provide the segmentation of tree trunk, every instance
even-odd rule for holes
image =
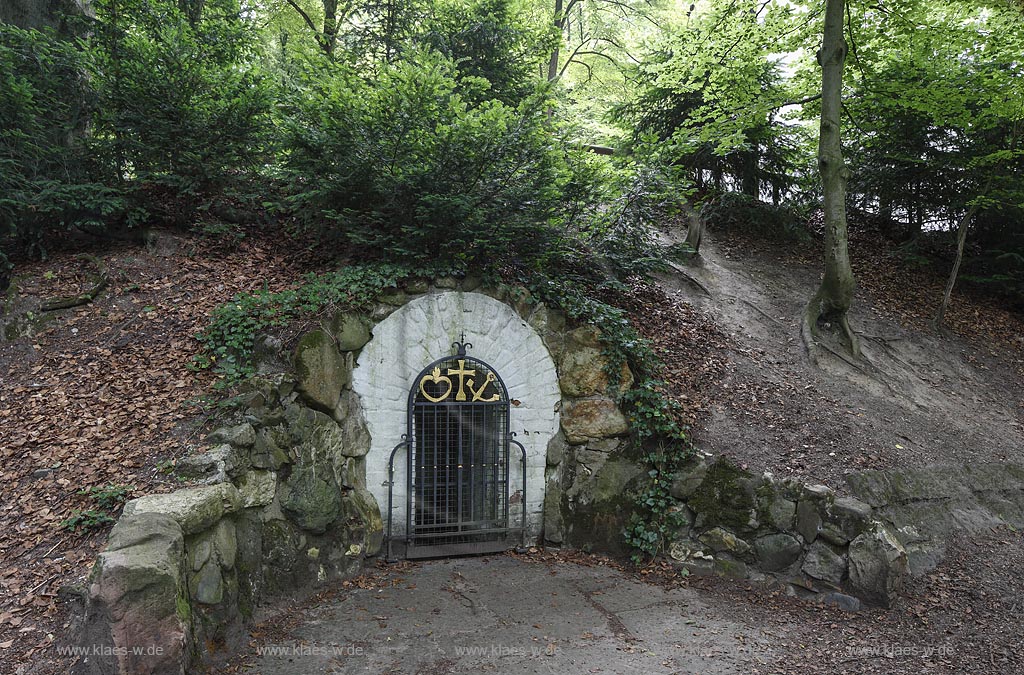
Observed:
[[[820,324],[828,324],[839,332],[851,355],[858,357],[860,353],[858,339],[850,327],[847,314],[852,302],[855,284],[848,253],[848,240],[845,201],[849,171],[844,162],[841,145],[840,124],[842,105],[842,79],[847,47],[843,33],[845,0],[826,0],[822,47],[818,54],[818,61],[822,69],[822,91],[818,159],[823,188],[825,227],[824,275],[819,289],[806,308],[803,325],[804,340],[810,350],[818,336]]]
[[[967,211],[959,223],[957,239],[957,249],[953,267],[944,291],[943,297],[933,322],[934,327],[938,330],[942,328],[944,320],[962,261],[968,229],[971,221],[979,209],[976,202]]]
[[[759,167],[759,155],[758,146],[754,144],[751,150],[743,153],[743,174],[741,180],[741,189],[743,193],[757,200],[760,195],[760,185],[758,173]]]
[[[553,82],[558,76],[559,70],[560,48],[565,21],[562,15],[564,7],[564,0],[555,0],[553,25],[558,29],[559,36],[558,41],[555,45],[549,59],[547,73],[547,82]]]
[[[322,48],[327,56],[332,56],[336,43],[339,29],[337,12],[338,4],[338,0],[323,0],[324,14],[323,37]]]
[[[179,8],[186,17],[190,24],[194,27],[199,23],[205,4],[205,0],[179,0]]]
[[[685,243],[692,249],[694,253],[699,253],[699,249],[702,239],[704,226],[703,221],[697,210],[688,207],[687,219],[688,225]]]

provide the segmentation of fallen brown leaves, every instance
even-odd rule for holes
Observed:
[[[628,290],[605,300],[624,309],[638,332],[649,342],[662,363],[662,369],[655,375],[666,382],[666,394],[678,404],[684,423],[694,426],[710,414],[708,394],[725,367],[728,338],[717,326],[713,319],[686,302],[669,297],[659,286],[634,279]]]
[[[34,339],[0,344],[0,467],[0,643],[0,672],[14,672],[18,665],[37,660],[65,628],[57,603],[57,590],[63,585],[82,581],[105,537],[105,531],[94,534],[70,532],[59,524],[75,510],[96,507],[80,490],[112,484],[133,486],[137,494],[173,489],[174,485],[154,467],[159,460],[185,455],[199,445],[199,424],[183,424],[204,411],[196,404],[212,383],[212,375],[192,372],[187,366],[199,346],[192,336],[206,326],[211,309],[238,293],[267,287],[274,291],[290,286],[311,262],[253,237],[245,240],[236,248],[224,251],[208,241],[162,235],[157,251],[128,246],[96,252],[110,271],[111,287],[95,302],[59,313]],[[51,260],[17,268],[20,294],[40,297],[73,294],[90,281],[87,266],[72,254],[57,254]]]

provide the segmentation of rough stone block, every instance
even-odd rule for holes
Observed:
[[[332,413],[337,405],[343,387],[351,381],[351,361],[340,353],[331,336],[321,329],[309,333],[301,339],[296,349],[294,362],[298,388],[304,399],[312,406],[324,412]]]
[[[190,609],[184,596],[183,567],[184,556],[182,531],[175,519],[160,513],[144,512],[121,518],[112,530],[106,550],[100,554],[90,576],[85,618],[80,643],[86,649],[102,651],[81,662],[72,671],[80,675],[96,675],[112,673],[149,673],[155,675],[181,675],[188,665]]]
[[[704,458],[697,456],[689,459],[684,463],[683,467],[676,475],[670,488],[670,493],[675,499],[685,500],[691,496],[703,482],[708,470],[708,464]]]
[[[368,319],[361,316],[349,313],[340,313],[333,318],[327,328],[333,337],[338,350],[342,352],[355,351],[362,348],[369,340],[371,336]]]
[[[564,349],[559,361],[560,385],[562,391],[566,396],[579,397],[610,394],[610,380],[607,372],[608,362],[600,348],[568,343]],[[630,389],[634,378],[627,364],[623,363],[619,369],[615,392],[620,393]]]
[[[237,485],[243,508],[259,507],[269,505],[273,500],[276,490],[277,475],[274,471],[256,469],[245,472],[238,480]]]
[[[186,535],[195,534],[211,527],[226,514],[237,512],[241,507],[242,501],[237,489],[229,483],[221,483],[216,485],[187,488],[168,494],[149,495],[129,501],[124,508],[124,516],[145,513],[160,513],[172,517],[179,525]]]
[[[847,570],[847,563],[845,558],[823,542],[819,540],[814,543],[808,551],[801,569],[806,574],[816,579],[824,581],[837,586],[842,582]]]
[[[334,412],[334,418],[339,424],[341,437],[338,452],[342,455],[349,457],[362,457],[369,451],[371,443],[371,437],[367,426],[358,395],[349,389],[341,395]]]
[[[701,534],[699,538],[701,542],[715,551],[720,552],[727,552],[737,555],[742,555],[746,553],[750,550],[750,545],[745,541],[739,538],[734,534],[720,527],[716,527]]]
[[[788,534],[779,533],[763,536],[754,541],[754,548],[762,568],[769,571],[780,571],[787,568],[798,560],[802,551],[802,546],[796,538]]]
[[[255,441],[255,431],[253,427],[250,423],[243,423],[236,426],[230,427],[224,427],[216,430],[207,437],[207,441],[212,445],[224,443],[241,448],[247,448],[252,446]]]
[[[814,542],[818,535],[822,524],[822,519],[819,513],[819,507],[817,503],[810,500],[804,499],[799,502],[796,510],[797,526],[797,530],[804,540],[809,543]]]
[[[204,453],[186,456],[177,461],[174,468],[174,473],[184,480],[202,481],[207,484],[214,484],[228,481],[238,470],[238,459],[232,446],[227,444],[222,444]]]
[[[566,402],[563,407],[561,422],[567,441],[571,444],[584,443],[588,440],[626,435],[629,429],[627,420],[615,402],[607,398],[596,398]]]
[[[332,473],[324,470],[311,463],[298,465],[285,483],[280,484],[278,489],[282,512],[301,528],[317,534],[325,532],[328,526],[336,520],[341,512],[341,498],[340,489],[335,482]]]
[[[849,547],[849,573],[851,585],[859,596],[865,600],[887,607],[891,605],[896,598],[909,571],[907,552],[889,529],[879,524],[873,530],[860,535],[852,541]]]

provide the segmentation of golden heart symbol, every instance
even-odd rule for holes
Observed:
[[[420,381],[419,386],[420,391],[425,398],[431,402],[439,402],[444,400],[451,395],[453,388],[452,381],[447,377],[441,375],[441,371],[439,367],[435,367],[430,374],[423,376]],[[436,384],[447,383],[448,387],[444,394],[436,398],[430,395],[425,389],[425,382],[431,381]]]

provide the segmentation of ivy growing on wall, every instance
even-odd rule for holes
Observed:
[[[632,560],[638,564],[655,557],[663,548],[670,535],[682,525],[680,511],[673,508],[675,502],[670,493],[673,476],[694,451],[680,417],[677,403],[665,394],[665,382],[658,378],[662,363],[649,342],[637,333],[623,310],[596,299],[579,284],[549,278],[533,286],[533,292],[546,302],[562,309],[571,319],[593,325],[600,330],[611,392],[617,391],[622,364],[627,363],[634,375],[634,385],[617,398],[628,413],[633,439],[649,479],[634,495],[631,519],[624,532],[625,540],[634,551]]]
[[[212,369],[221,376],[217,386],[224,388],[254,375],[253,352],[256,337],[272,329],[286,326],[295,321],[315,316],[330,308],[337,310],[360,310],[368,308],[381,293],[414,276],[437,276],[450,275],[458,271],[444,268],[426,269],[390,263],[369,263],[350,266],[336,272],[307,275],[296,288],[273,293],[266,289],[253,293],[241,294],[215,309],[209,327],[195,337],[201,342],[202,351],[192,359],[194,369]]]

